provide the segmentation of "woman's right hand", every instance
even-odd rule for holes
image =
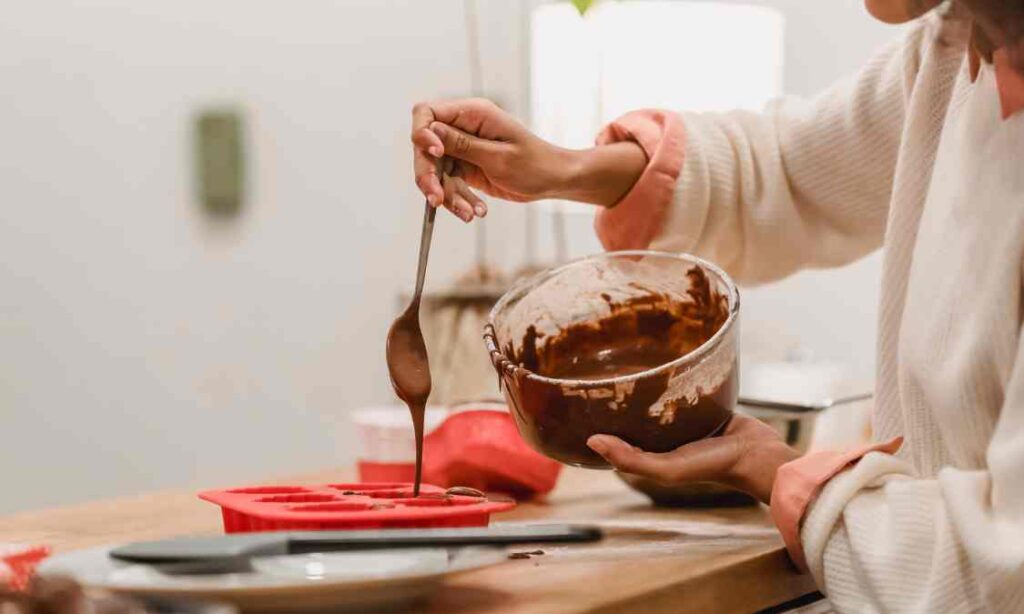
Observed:
[[[465,222],[487,214],[486,204],[474,193],[473,188],[504,200],[523,202],[545,198],[556,198],[610,206],[619,200],[634,183],[646,165],[646,156],[640,146],[629,141],[583,150],[570,150],[555,146],[533,134],[510,115],[488,100],[476,98],[419,103],[413,107],[411,137],[414,147],[414,169],[417,186],[434,207],[443,205]],[[439,177],[436,170],[437,160],[445,156],[454,160],[454,168]]]
[[[414,145],[414,167],[417,186],[433,206],[445,205],[451,212],[467,222],[486,214],[486,204],[468,188],[473,188],[502,199],[523,202],[546,197],[567,181],[565,174],[573,152],[559,148],[534,135],[511,116],[489,100],[477,98],[417,103],[412,110],[412,141]],[[447,156],[455,161],[454,170],[439,178],[435,169],[437,158]]]

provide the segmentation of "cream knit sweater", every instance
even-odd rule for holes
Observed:
[[[845,612],[1024,612],[1024,351],[1021,347],[1024,224],[1024,112],[1001,121],[993,73],[987,66],[972,84],[965,59],[966,33],[962,25],[930,16],[913,25],[901,42],[887,47],[854,78],[841,83],[811,101],[781,100],[765,113],[685,114],[685,160],[665,222],[650,246],[655,249],[696,252],[720,264],[742,282],[766,282],[803,268],[839,266],[881,247],[885,250],[874,434],[880,441],[904,434],[906,442],[896,457],[874,452],[827,483],[805,517],[801,536],[810,570],[836,609]]]

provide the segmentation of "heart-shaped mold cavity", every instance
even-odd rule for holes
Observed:
[[[339,484],[328,484],[329,488],[341,491],[345,494],[361,494],[373,491],[390,490],[394,490],[408,487],[408,485],[403,483],[343,483]]]
[[[415,498],[396,499],[394,502],[397,506],[412,507],[444,507],[455,506],[472,505],[480,503],[479,499],[443,497],[421,497]]]
[[[333,502],[331,503],[326,503],[302,505],[291,506],[289,510],[300,512],[347,512],[366,511],[374,509],[375,505],[368,502]]]
[[[413,492],[409,490],[399,489],[390,490],[368,491],[360,493],[366,496],[377,499],[402,499],[413,498]]]
[[[306,493],[292,494],[270,496],[257,499],[255,503],[323,503],[327,502],[338,501],[338,497],[328,494]]]
[[[306,493],[311,492],[307,489],[302,487],[292,486],[258,486],[252,487],[233,489],[226,492],[237,494],[251,494],[272,495],[283,494]]]

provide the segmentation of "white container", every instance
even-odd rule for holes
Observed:
[[[408,408],[403,405],[387,405],[362,408],[352,412],[351,419],[357,434],[356,455],[357,461],[377,463],[415,463],[415,436],[411,417]],[[438,426],[449,414],[447,409],[439,407],[428,407],[425,414],[424,425],[424,435],[428,434]]]
[[[840,364],[805,358],[782,362],[769,362],[744,365],[741,378],[741,395],[761,399],[811,405],[846,395],[871,391],[872,386],[868,383],[851,380],[846,367]],[[835,407],[797,419],[765,419],[802,452],[826,448],[843,448],[862,443],[869,438],[871,401],[865,401]]]

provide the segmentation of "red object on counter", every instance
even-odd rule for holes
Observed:
[[[562,465],[533,450],[521,437],[510,414],[506,411],[481,409],[460,411],[451,415],[424,439],[423,480],[444,487],[465,486],[486,492],[498,492],[507,493],[521,499],[546,494],[554,488]]]
[[[486,498],[459,495],[447,496],[443,488],[422,484],[419,498],[412,497],[413,484],[407,483],[345,483],[313,486],[282,485],[264,486],[208,491],[199,494],[200,498],[221,506],[225,533],[234,533],[283,530],[333,530],[488,526],[491,513],[509,510],[516,505],[511,501],[493,501]]]
[[[50,549],[45,546],[32,546],[20,544],[0,544],[0,588],[5,584],[12,590],[24,590],[33,576],[37,565],[50,554]]]

